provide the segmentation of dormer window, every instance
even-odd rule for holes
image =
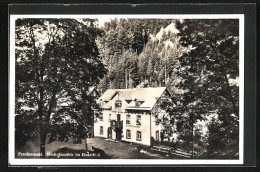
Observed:
[[[122,107],[122,101],[120,100],[116,100],[115,103],[115,107]]]
[[[135,103],[135,107],[140,107],[141,105],[144,101],[140,101],[136,99],[134,99]]]
[[[136,100],[135,102],[135,106],[138,107],[142,104],[140,102]]]

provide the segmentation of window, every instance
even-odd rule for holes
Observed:
[[[103,135],[103,126],[100,126],[100,134]]]
[[[126,137],[127,139],[131,139],[131,131],[130,130],[126,130]]]
[[[141,125],[141,115],[137,115],[136,124],[137,125]]]
[[[159,141],[159,131],[157,129],[156,134],[156,141]]]
[[[109,117],[108,121],[111,121],[111,114],[109,114]]]
[[[126,124],[131,124],[130,115],[127,115],[126,118]]]
[[[116,100],[115,103],[115,107],[121,107],[122,105],[122,101],[120,100]]]
[[[100,113],[99,116],[100,121],[103,121],[103,113]]]
[[[137,131],[137,134],[136,139],[139,141],[143,140],[142,139],[141,132],[139,131]]]

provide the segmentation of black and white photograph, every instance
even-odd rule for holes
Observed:
[[[63,15],[11,15],[10,32],[10,92],[11,101],[9,119],[11,129],[9,154],[14,164],[29,164],[33,162],[40,164],[71,164],[121,164],[165,164],[191,163],[208,164],[241,164],[243,160],[243,57],[243,15]]]

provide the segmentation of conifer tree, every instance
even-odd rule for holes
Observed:
[[[179,88],[185,91],[182,97],[180,106],[184,109],[176,109],[176,113],[182,111],[182,113],[186,114],[188,120],[182,120],[184,121],[188,121],[189,131],[183,133],[183,136],[192,143],[191,147],[193,147],[195,142],[194,125],[195,122],[211,114],[215,114],[218,116],[210,123],[209,128],[207,150],[209,157],[237,158],[238,152],[238,121],[239,117],[238,104],[238,84],[231,82],[238,80],[239,74],[239,29],[238,20],[228,19],[216,20],[196,20],[185,20],[177,22],[177,29],[180,31],[179,36],[181,36],[180,40],[181,46],[190,47],[190,51],[182,55],[179,60],[181,65],[179,76],[181,80]]]

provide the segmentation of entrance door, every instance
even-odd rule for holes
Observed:
[[[112,128],[110,126],[108,129],[108,136],[106,137],[111,138],[112,138]]]
[[[117,114],[117,121],[120,121],[121,117],[120,114]]]
[[[121,140],[122,130],[118,128],[116,128],[116,140]]]

